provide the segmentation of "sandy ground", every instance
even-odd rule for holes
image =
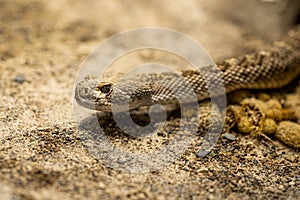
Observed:
[[[257,36],[249,34],[233,20],[215,16],[202,1],[175,2],[167,0],[162,3],[158,1],[84,1],[67,0],[58,2],[21,0],[19,1],[0,1],[0,136],[1,141],[0,152],[0,199],[121,199],[125,198],[138,199],[252,199],[297,199],[300,195],[300,161],[299,152],[276,140],[272,143],[264,139],[233,133],[237,137],[232,141],[222,136],[212,153],[204,158],[197,158],[194,153],[199,147],[193,146],[171,164],[155,171],[144,173],[128,173],[108,167],[93,157],[85,147],[73,116],[73,90],[77,72],[87,56],[100,42],[116,33],[138,27],[155,26],[176,29],[200,42],[216,61],[254,51],[265,45]],[[133,65],[142,61],[148,61],[152,54],[144,53],[120,61],[119,64]],[[297,82],[290,95],[299,121],[299,87]],[[111,127],[109,123],[102,120],[115,135],[119,131]],[[134,147],[136,143],[131,141],[128,148]]]

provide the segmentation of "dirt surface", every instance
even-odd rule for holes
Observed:
[[[209,12],[203,1],[180,1],[176,4],[168,0],[163,3],[159,1],[84,1],[67,0],[63,1],[4,1],[0,0],[0,141],[0,199],[172,199],[297,199],[300,195],[300,161],[299,152],[270,135],[272,142],[262,137],[255,137],[245,134],[239,134],[233,131],[221,137],[212,152],[204,158],[198,158],[195,154],[199,148],[198,144],[203,135],[183,154],[169,165],[154,171],[143,173],[128,173],[107,166],[93,157],[86,149],[73,116],[73,90],[77,72],[88,54],[102,41],[116,33],[138,27],[153,26],[176,29],[192,37],[203,45],[216,61],[254,51],[267,45],[260,41],[258,36],[248,34],[234,21],[228,21]],[[292,86],[276,92],[272,91],[269,98],[276,98],[280,103],[296,113],[295,124],[299,123],[300,90],[297,81]],[[135,141],[119,135],[113,123],[101,117],[100,121],[110,132],[110,139],[120,143],[130,149],[135,149],[139,141]],[[148,61],[151,56],[155,58],[155,54],[136,54],[137,59],[128,58],[120,62],[132,65],[142,61]],[[146,141],[147,146],[160,145],[165,141],[166,133],[156,134],[153,140]],[[266,100],[266,93],[257,93],[257,98]],[[178,119],[170,119],[170,126]]]

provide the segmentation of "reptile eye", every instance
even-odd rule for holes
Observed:
[[[100,85],[96,88],[100,88],[98,89],[103,93],[109,93],[111,90],[111,84],[107,84],[105,85]]]

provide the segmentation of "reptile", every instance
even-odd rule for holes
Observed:
[[[219,77],[223,83],[226,93],[241,89],[263,89],[280,88],[286,85],[299,76],[300,72],[300,25],[297,25],[289,31],[286,35],[275,41],[271,47],[265,50],[235,58],[228,59],[215,65],[219,76],[214,76],[215,71],[209,66],[204,67],[201,73],[196,70],[186,70],[176,74],[167,72],[144,74],[139,74],[132,76],[122,78],[124,74],[119,73],[107,76],[101,79],[87,77],[76,85],[75,92],[75,98],[78,104],[86,108],[106,112],[112,112],[111,107],[113,102],[119,106],[120,111],[126,110],[125,106],[129,105],[129,111],[144,106],[150,106],[156,104],[176,104],[176,97],[183,97],[187,96],[186,88],[187,84],[192,88],[196,95],[196,101],[201,101],[207,99],[212,95],[219,95],[218,91],[211,94],[208,90],[207,80],[214,79],[213,77]],[[216,83],[220,81],[215,78],[214,82]]]

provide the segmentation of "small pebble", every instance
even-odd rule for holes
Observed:
[[[201,150],[197,152],[196,156],[199,158],[204,158],[209,152],[205,150],[201,149]]]
[[[253,158],[255,159],[252,160],[255,165],[257,165],[259,163],[257,159]]]
[[[215,189],[211,188],[207,190],[211,193],[215,192],[214,191],[214,190]]]
[[[23,84],[26,80],[24,77],[20,76],[16,76],[14,79],[14,81],[20,84]]]
[[[226,133],[225,135],[224,133],[224,137],[229,140],[233,141],[237,138],[232,134]]]
[[[282,190],[284,189],[284,185],[279,185],[279,189]]]
[[[295,186],[295,182],[291,181],[290,183],[289,181],[289,185],[293,186],[294,184]]]

